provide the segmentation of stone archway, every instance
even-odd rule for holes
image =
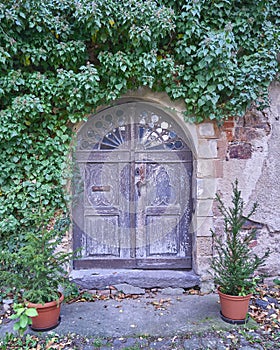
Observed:
[[[80,248],[82,253],[81,259],[74,261],[74,268],[124,268],[157,269],[192,269],[192,237],[190,227],[192,216],[192,181],[193,159],[188,140],[181,128],[167,112],[148,102],[128,102],[105,109],[90,117],[77,133],[76,164],[74,177],[73,212],[74,248]]]

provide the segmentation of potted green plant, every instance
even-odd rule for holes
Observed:
[[[57,218],[54,223],[50,223],[49,216],[45,215],[43,209],[39,213],[34,215],[34,226],[29,232],[25,234],[24,239],[17,251],[11,252],[7,249],[2,251],[2,257],[0,265],[0,277],[2,284],[13,288],[14,293],[21,301],[20,305],[15,312],[21,319],[20,328],[27,327],[29,321],[28,317],[31,317],[32,323],[31,328],[40,331],[48,330],[55,327],[59,324],[60,312],[60,306],[64,297],[59,288],[70,283],[68,279],[67,265],[73,256],[73,253],[67,253],[59,250],[60,245],[64,236],[65,232],[68,227],[69,219],[64,217]],[[26,311],[26,308],[37,309],[38,316],[34,316],[34,312]]]
[[[220,298],[221,308],[221,316],[224,321],[231,323],[245,323],[250,299],[256,285],[257,276],[255,274],[257,269],[264,264],[269,254],[269,249],[261,256],[254,254],[250,246],[252,242],[256,237],[256,229],[254,228],[248,230],[244,230],[244,225],[251,217],[255,212],[257,208],[257,203],[254,203],[251,209],[246,216],[244,212],[244,202],[241,195],[241,191],[238,188],[238,179],[232,185],[232,206],[226,207],[219,194],[216,195],[219,211],[223,219],[224,234],[218,234],[211,230],[213,237],[214,254],[211,266],[214,274],[214,280],[218,287],[218,293]]]

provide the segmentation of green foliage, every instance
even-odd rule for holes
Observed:
[[[147,86],[156,91],[164,91],[173,99],[183,99],[186,103],[186,119],[197,122],[210,118],[220,120],[230,115],[243,114],[246,106],[252,102],[261,107],[267,105],[267,87],[276,76],[279,69],[276,57],[279,50],[280,19],[277,0],[247,0],[188,1],[160,0],[156,1],[76,0],[46,0],[42,2],[37,0],[5,0],[0,3],[0,232],[0,245],[10,252],[16,252],[24,243],[25,235],[34,224],[34,214],[42,204],[50,217],[57,211],[68,212],[69,197],[64,189],[71,169],[68,160],[73,124],[82,120],[99,106],[110,103],[129,90]]]
[[[38,349],[43,350],[66,349],[67,347],[73,349],[78,349],[75,345],[75,335],[61,336],[56,335],[52,332],[49,334],[45,334],[43,338],[40,333],[38,335],[32,334],[27,334],[23,336],[16,336],[12,333],[6,333],[5,336],[0,338],[0,350],[9,350],[14,349],[23,350]],[[69,345],[70,342],[73,346]]]
[[[38,315],[36,308],[28,308],[27,305],[26,305],[22,303],[18,304],[14,303],[13,306],[14,314],[12,314],[9,318],[13,320],[17,320],[14,325],[13,327],[15,331],[19,331],[18,332],[21,337],[25,332],[28,326],[32,324],[31,316],[32,317],[34,317]]]
[[[244,233],[243,227],[246,222],[255,212],[258,205],[254,203],[251,210],[248,215],[244,215],[244,202],[241,196],[241,192],[238,188],[238,179],[232,185],[233,190],[232,199],[232,207],[226,207],[218,194],[216,198],[219,204],[218,208],[223,218],[224,224],[224,237],[221,237],[212,231],[214,242],[214,247],[216,254],[213,258],[211,266],[214,272],[215,282],[220,286],[221,292],[230,295],[246,295],[252,292],[256,286],[257,279],[254,275],[258,267],[264,265],[265,261],[269,254],[269,249],[260,257],[253,253],[250,247],[250,243],[255,239],[256,230],[252,229]]]
[[[67,277],[67,264],[73,256],[73,253],[68,253],[58,250],[63,238],[65,231],[68,227],[68,218],[59,217],[51,228],[49,225],[49,219],[43,211],[34,214],[34,220],[38,225],[25,234],[25,239],[21,246],[14,252],[2,249],[0,263],[0,278],[4,287],[7,286],[12,287],[14,292],[22,295],[22,299],[35,303],[44,303],[58,299],[58,288],[69,283]]]
[[[78,286],[76,284],[72,283],[65,285],[64,288],[63,293],[64,297],[64,301],[67,302],[79,297],[80,296],[80,292]]]
[[[277,0],[257,1],[250,0],[245,3],[237,0],[201,1],[142,1],[133,0],[121,1],[96,1],[86,0],[73,2],[69,0],[60,1],[48,0],[42,4],[35,0],[16,3],[8,0],[0,6],[1,29],[0,33],[1,45],[0,58],[3,68],[1,80],[1,94],[4,107],[10,107],[15,97],[25,95],[38,98],[36,103],[41,113],[53,114],[52,107],[83,115],[101,103],[109,102],[130,88],[147,85],[154,89],[168,92],[172,98],[185,98],[188,114],[200,120],[210,117],[220,119],[230,114],[243,113],[246,106],[252,101],[258,101],[258,97],[265,97],[268,84],[275,78],[278,68],[276,56],[279,51],[279,17]],[[87,72],[87,62],[92,68]],[[69,106],[71,100],[73,105]]]
[[[37,338],[34,342],[32,335],[28,334],[25,336],[20,336],[16,337],[14,334],[10,333],[6,333],[5,335],[0,341],[1,350],[9,350],[14,348],[15,349],[28,350],[33,348],[38,345],[37,344]]]

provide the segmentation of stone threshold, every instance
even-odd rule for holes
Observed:
[[[70,279],[82,288],[91,290],[94,289],[98,290],[107,289],[111,286],[114,286],[122,284],[127,284],[136,287],[145,289],[160,288],[184,288],[182,289],[192,288],[200,285],[200,278],[192,271],[162,270],[151,270],[117,269],[86,269],[82,270],[71,270]]]

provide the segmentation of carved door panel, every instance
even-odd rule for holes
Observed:
[[[176,128],[171,129],[170,117],[152,106],[142,103],[135,103],[111,108],[89,120],[78,134],[76,157],[76,174],[74,178],[74,200],[73,211],[74,233],[74,248],[82,248],[82,258],[73,262],[75,268],[105,267],[166,269],[171,268],[191,268],[191,244],[190,225],[192,209],[191,200],[192,159],[191,152]]]
[[[161,266],[163,268],[183,268],[190,264],[191,254],[191,238],[188,229],[190,222],[191,209],[187,200],[189,193],[189,180],[187,174],[187,167],[181,163],[173,163],[171,160],[167,162],[161,161],[160,163],[148,162],[138,165],[145,169],[145,178],[142,183],[138,192],[138,200],[136,203],[137,220],[136,227],[136,236],[137,242],[136,257],[139,259],[138,266],[145,267]]]

